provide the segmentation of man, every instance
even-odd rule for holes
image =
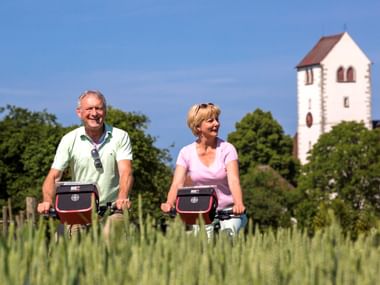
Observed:
[[[106,102],[105,98],[101,92],[94,90],[84,91],[79,98],[76,113],[84,125],[64,135],[58,146],[52,167],[44,181],[42,188],[43,196],[43,201],[39,204],[37,209],[39,213],[47,213],[49,209],[53,204],[53,200],[55,193],[56,182],[60,181],[64,170],[69,167],[71,174],[71,180],[78,182],[96,182],[99,187],[99,201],[100,205],[105,205],[109,202],[115,202],[117,209],[125,209],[130,207],[131,203],[128,196],[133,184],[132,167],[132,149],[130,139],[127,132],[109,125],[105,123],[106,113]]]

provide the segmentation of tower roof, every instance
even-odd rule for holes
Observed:
[[[296,67],[299,68],[307,66],[320,64],[321,62],[328,54],[345,33],[340,33],[340,34],[322,37],[320,39],[317,43],[312,49],[301,61]]]

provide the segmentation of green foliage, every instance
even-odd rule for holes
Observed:
[[[12,197],[12,204],[15,209],[19,209],[24,207],[25,197],[30,196],[40,197],[43,178],[47,173],[54,157],[55,149],[62,135],[66,130],[57,123],[55,116],[46,112],[32,112],[22,108],[8,105],[3,111],[5,115],[0,123],[0,204],[4,204],[8,198]]]
[[[292,155],[292,138],[284,133],[282,128],[276,120],[274,120],[270,112],[264,112],[257,108],[254,112],[246,114],[240,122],[236,123],[236,131],[228,134],[228,141],[235,145],[239,154],[239,163],[241,175],[247,173],[250,167],[261,164],[270,166],[281,174],[285,178],[295,185],[299,167],[299,163]]]
[[[253,220],[255,225],[259,226],[261,230],[268,228],[289,227],[291,223],[292,212],[297,192],[288,182],[269,166],[257,166],[257,167],[249,169],[248,173],[242,176],[241,183],[244,190],[244,202],[248,212]]]
[[[154,146],[155,138],[145,133],[149,122],[148,118],[142,114],[125,112],[108,106],[107,115],[107,123],[119,128],[126,130],[131,138],[133,151],[133,167],[135,180],[131,196],[133,201],[137,201],[137,195],[141,194],[143,202],[144,213],[156,217],[160,216],[160,203],[166,199],[166,194],[169,188],[170,181],[172,176],[172,170],[168,165],[171,159],[167,149],[159,149]],[[137,211],[135,203],[133,204],[133,212]]]
[[[312,202],[305,202],[313,205],[313,210],[309,209],[312,214],[307,217],[309,226],[317,213],[321,212],[322,204],[334,210],[344,229],[355,236],[358,231],[365,231],[374,226],[374,216],[380,217],[380,143],[380,130],[368,130],[362,123],[350,122],[344,122],[334,127],[329,133],[322,135],[317,143],[313,148],[309,157],[309,163],[304,166],[303,173],[300,177],[298,187],[303,193],[304,199]]]

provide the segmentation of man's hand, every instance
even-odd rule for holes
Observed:
[[[167,203],[162,203],[161,206],[161,210],[166,213],[170,212],[172,208],[171,204],[166,202]]]
[[[42,202],[38,204],[37,209],[38,213],[42,214],[46,214],[50,211],[49,210],[51,207],[52,206],[50,202]]]
[[[117,209],[122,210],[129,209],[131,207],[131,203],[129,199],[130,198],[126,198],[120,199],[120,198],[116,200],[116,207]]]

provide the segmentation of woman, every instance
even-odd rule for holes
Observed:
[[[221,230],[229,229],[234,234],[238,232],[240,228],[244,227],[247,221],[240,183],[238,165],[238,156],[235,147],[231,144],[219,138],[218,133],[220,125],[219,118],[221,111],[216,105],[210,103],[206,104],[198,104],[191,107],[188,113],[187,119],[187,123],[193,134],[197,137],[196,141],[182,148],[178,156],[173,179],[166,202],[161,204],[161,210],[168,213],[175,205],[176,198],[178,189],[190,183],[195,186],[206,185],[216,185],[216,191],[218,199],[218,210],[232,208],[233,213],[241,216],[229,220],[221,221]],[[208,232],[212,229],[208,228]]]

